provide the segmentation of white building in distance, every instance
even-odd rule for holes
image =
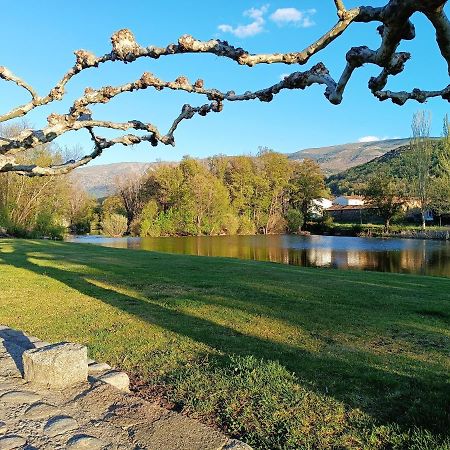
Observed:
[[[333,200],[333,204],[335,205],[344,206],[360,206],[365,204],[365,200],[363,196],[360,196],[355,195],[351,196],[341,196],[337,197]]]

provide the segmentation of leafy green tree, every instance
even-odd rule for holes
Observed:
[[[178,166],[170,165],[160,166],[148,176],[143,188],[151,199],[144,207],[141,214],[140,235],[169,235],[178,234],[198,235],[205,234],[209,235],[236,232],[239,223],[232,210],[228,190],[221,180],[211,172],[207,165],[200,161],[191,158],[185,157]]]
[[[178,204],[179,204],[181,195],[182,194],[181,189],[183,182],[183,173],[179,165],[164,164],[159,166],[153,171],[147,174],[147,178],[144,187],[148,196],[146,197],[155,199],[161,207],[163,211],[167,211],[170,208]]]
[[[293,163],[293,171],[289,186],[290,206],[301,211],[303,218],[303,226],[305,226],[310,217],[310,213],[313,202],[313,200],[325,197],[329,197],[330,193],[325,183],[325,177],[319,165],[314,161],[310,159],[306,159],[302,161]]]
[[[161,229],[158,220],[159,209],[156,200],[151,199],[144,207],[141,213],[140,220],[139,230],[139,234],[141,237],[145,237],[149,236],[156,237],[161,235]]]
[[[247,156],[239,156],[230,158],[224,174],[225,184],[229,192],[231,203],[236,213],[239,217],[246,217],[253,221],[253,199],[255,191],[256,167],[254,159]]]
[[[438,147],[437,160],[436,177],[433,179],[431,187],[431,206],[436,214],[439,216],[440,225],[442,225],[442,216],[445,214],[450,214],[450,124],[447,115],[444,120],[443,137]]]
[[[233,158],[225,155],[216,155],[208,158],[208,163],[209,171],[216,177],[224,183],[225,183],[227,171],[230,161]]]
[[[450,213],[450,176],[441,176],[433,179],[431,186],[430,193],[431,200],[430,201],[430,205],[433,210],[438,216],[440,225],[442,226],[442,216]]]
[[[122,237],[126,232],[128,227],[127,222],[127,217],[121,214],[113,213],[114,214],[109,214],[105,216],[102,222],[102,226],[103,234],[113,237]]]
[[[403,181],[390,175],[384,171],[380,171],[373,174],[368,181],[366,186],[363,192],[369,205],[377,209],[378,215],[382,218],[384,225],[384,232],[389,232],[390,225],[392,220],[402,209],[407,200],[404,195],[405,191],[405,187]]]
[[[230,212],[230,201],[228,191],[221,181],[208,171],[207,167],[195,160],[188,158],[181,162],[180,167],[184,177],[182,188],[181,204],[179,206],[180,211],[184,209],[186,220],[195,222],[187,225],[194,225],[197,234],[220,234],[225,224],[226,217]]]
[[[65,231],[65,227],[61,223],[57,216],[48,210],[43,210],[38,212],[36,217],[35,224],[33,230],[33,234],[39,237],[44,237],[52,239],[62,239]]]
[[[240,227],[241,223],[237,215],[235,214],[230,210],[231,211],[224,215],[223,220],[222,228],[222,232],[227,235],[234,235],[238,234]]]
[[[101,206],[102,216],[109,215],[114,213],[122,215],[126,215],[126,211],[121,197],[117,195],[113,195],[103,199]]]
[[[256,227],[254,223],[249,217],[245,216],[241,216],[239,219],[239,223],[238,234],[243,235],[253,235],[257,233]]]
[[[281,154],[265,148],[261,148],[258,156],[259,174],[259,178],[260,182],[257,191],[260,195],[255,200],[259,201],[259,207],[260,227],[264,234],[272,232],[280,231],[286,226],[283,218],[287,205],[287,192],[292,171],[292,167],[286,155]]]
[[[300,231],[302,226],[304,222],[304,218],[302,213],[300,210],[291,208],[287,211],[286,215],[287,225],[288,231],[291,233],[296,233]]]
[[[142,174],[134,173],[127,177],[116,180],[116,185],[117,195],[121,197],[123,206],[125,210],[125,214],[127,218],[127,229],[130,233],[134,222],[138,217],[147,199],[147,191],[143,188],[147,177],[146,174]]]

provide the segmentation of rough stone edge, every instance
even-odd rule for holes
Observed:
[[[247,444],[239,440],[235,439],[230,439],[222,448],[221,450],[252,450],[254,449]]]
[[[88,358],[88,381],[92,384],[99,382],[110,386],[123,392],[130,393],[129,386],[125,389],[118,388],[114,383],[108,382],[108,375],[114,374],[118,376],[128,376],[125,372],[119,371],[111,367],[105,363],[98,363],[97,361]],[[27,334],[7,326],[0,325],[0,333],[5,332],[7,337],[0,337],[0,342],[10,340],[17,346],[20,347],[20,341],[24,341],[25,337],[35,348],[40,348],[48,345],[52,345],[54,344],[43,341],[36,337]],[[229,439],[220,450],[253,450],[251,446],[237,439]],[[20,339],[18,343],[14,340],[14,332],[21,332],[24,339]]]
[[[122,382],[122,387],[118,387],[116,382],[115,384],[113,375],[124,380],[128,375],[124,372],[119,371],[111,367],[105,363],[99,363],[92,359],[88,359],[88,381],[93,382],[99,381],[110,385],[125,392],[129,392],[129,382],[126,387]],[[4,334],[0,337],[0,341],[9,341],[20,348],[25,348],[23,343],[27,342],[32,347],[31,349],[41,348],[53,344],[42,340],[34,336],[29,335],[23,332],[4,325],[0,325],[0,333]],[[15,335],[17,333],[22,333],[18,339]]]

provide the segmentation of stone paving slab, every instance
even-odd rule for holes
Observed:
[[[47,449],[134,450],[252,450],[249,446],[239,441],[229,439],[221,433],[187,417],[167,410],[133,395],[101,380],[102,375],[118,374],[122,388],[126,381],[121,372],[115,371],[108,366],[89,361],[93,368],[88,381],[60,390],[54,388],[50,389],[23,380],[22,354],[27,350],[44,346],[49,344],[7,327],[0,326],[0,450],[20,449],[27,450]]]

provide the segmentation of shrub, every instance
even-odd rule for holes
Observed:
[[[353,224],[352,223],[351,228],[352,235],[355,235],[356,236],[363,232],[363,225],[359,224]]]
[[[75,222],[70,226],[70,231],[75,234],[79,235],[83,234],[87,234],[91,232],[91,219],[88,217],[83,217],[85,218],[81,218]]]
[[[304,217],[301,211],[297,209],[289,209],[286,214],[287,228],[290,233],[295,233],[299,231],[300,231],[302,225],[304,220]]]
[[[103,234],[114,237],[121,237],[126,233],[127,229],[127,218],[122,215],[113,213],[105,216],[102,222],[102,226]]]
[[[224,218],[221,232],[222,231],[229,235],[233,235],[237,234],[240,224],[239,218],[234,214],[232,213],[227,213]]]
[[[157,219],[157,224],[159,227],[161,236],[172,236],[177,234],[179,227],[180,229],[179,222],[179,218],[178,220],[179,215],[175,213],[172,208],[165,212],[160,212]]]
[[[333,233],[334,231],[334,226],[333,219],[330,215],[325,212],[324,212],[323,216],[308,224],[308,228],[312,233],[316,233],[320,234],[325,233]]]
[[[46,211],[38,213],[33,232],[36,237],[45,237],[53,239],[62,239],[64,234],[65,228],[61,225],[57,223],[56,217],[52,214]]]
[[[238,230],[238,234],[243,235],[252,235],[256,233],[256,227],[254,223],[246,216],[241,216],[240,218],[240,222]]]
[[[150,236],[152,237],[156,237],[161,235],[161,229],[159,224],[157,220],[158,216],[158,206],[155,200],[152,199],[145,205],[143,209],[140,217],[139,234],[142,237]]]

